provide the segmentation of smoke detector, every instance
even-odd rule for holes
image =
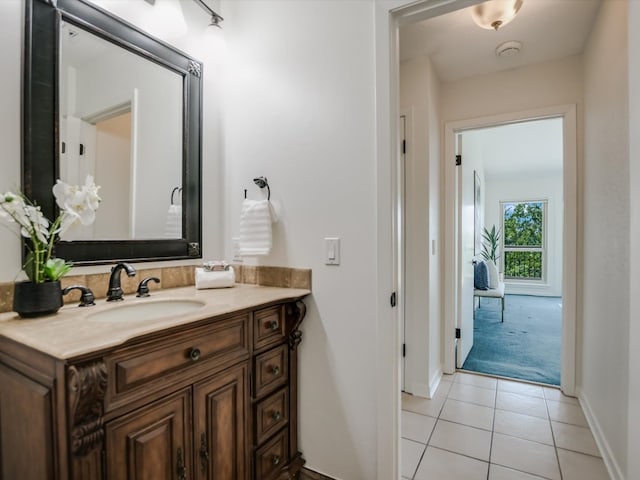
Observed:
[[[501,44],[496,47],[495,52],[498,57],[509,57],[517,55],[520,51],[522,49],[523,43],[519,41],[508,41]]]

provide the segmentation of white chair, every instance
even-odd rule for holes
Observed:
[[[505,285],[503,279],[503,274],[500,274],[500,279],[497,288],[490,289],[484,290],[474,289],[474,302],[476,297],[478,297],[478,309],[481,305],[481,297],[496,298],[501,298],[501,321],[504,322],[504,305]]]

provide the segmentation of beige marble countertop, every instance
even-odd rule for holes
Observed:
[[[136,337],[211,317],[257,307],[271,303],[296,299],[311,294],[310,290],[303,289],[272,287],[243,284],[237,284],[231,288],[196,290],[194,286],[160,290],[154,290],[149,298],[137,298],[133,295],[126,295],[124,301],[108,303],[103,299],[97,300],[95,306],[82,308],[74,304],[63,306],[57,314],[33,319],[20,319],[15,312],[0,314],[0,335],[11,339],[59,359],[67,359],[120,345],[127,341]],[[160,314],[159,318],[127,320],[91,318],[101,312],[147,302],[181,300],[201,302],[202,306],[188,313],[171,316]]]

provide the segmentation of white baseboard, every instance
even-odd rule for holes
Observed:
[[[625,480],[619,465],[615,458],[608,442],[591,407],[588,399],[582,389],[578,387],[577,390],[577,394],[588,424],[599,449],[608,472],[612,480]]]
[[[431,398],[430,396],[429,387],[427,384],[423,384],[418,382],[413,382],[412,385],[412,391],[411,393],[415,396],[417,396],[425,398]]]
[[[429,387],[429,397],[430,399],[434,398],[437,389],[440,383],[443,374],[441,370],[438,370],[438,371],[431,381]]]

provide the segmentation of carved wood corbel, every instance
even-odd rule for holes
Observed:
[[[298,300],[298,301],[287,304],[286,309],[286,313],[287,325],[289,333],[289,348],[292,350],[296,350],[302,339],[302,332],[299,327],[306,314],[306,306],[302,300]]]
[[[71,452],[76,455],[85,455],[95,448],[101,445],[104,434],[103,423],[104,400],[107,384],[107,368],[103,361],[80,366],[72,366],[68,367],[67,381],[69,413],[71,432]]]

